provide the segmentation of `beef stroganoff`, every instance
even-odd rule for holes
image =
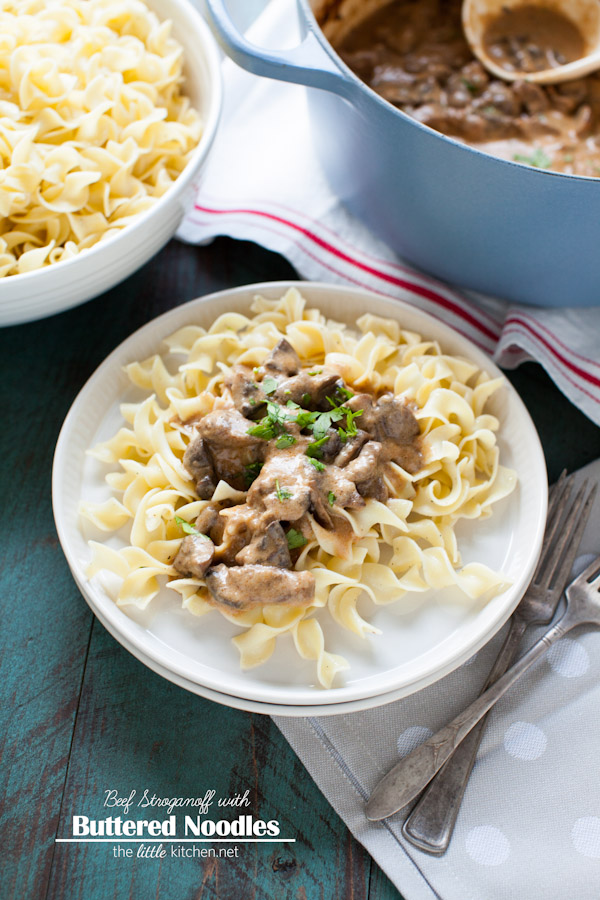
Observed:
[[[455,530],[458,520],[488,518],[494,504],[515,487],[516,473],[500,464],[495,434],[500,423],[484,409],[489,398],[502,384],[465,359],[445,354],[440,346],[390,320],[363,314],[353,330],[308,307],[296,288],[277,301],[256,297],[249,316],[225,312],[208,330],[190,324],[165,340],[173,367],[159,355],[126,367],[131,382],[148,393],[144,400],[120,408],[127,425],[90,453],[114,469],[105,478],[114,495],[100,503],[83,502],[81,515],[105,532],[127,529],[127,544],[119,549],[91,540],[93,557],[87,574],[92,578],[106,570],[118,576],[117,604],[145,608],[165,583],[181,595],[184,607],[195,616],[217,611],[243,630],[234,639],[244,669],[268,660],[280,635],[291,635],[300,657],[315,661],[319,683],[328,688],[348,662],[325,648],[320,616],[324,615],[363,638],[378,632],[359,611],[361,597],[369,596],[375,604],[401,603],[406,594],[456,585],[467,598],[488,598],[503,590],[507,579],[479,562],[462,565]]]

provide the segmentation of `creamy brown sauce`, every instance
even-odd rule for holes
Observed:
[[[194,423],[194,435],[184,455],[184,465],[194,479],[199,498],[210,499],[220,479],[246,493],[245,503],[211,502],[204,509],[191,529],[196,531],[183,539],[173,565],[182,576],[205,578],[212,602],[233,612],[270,604],[310,605],[314,597],[314,577],[308,572],[293,569],[305,544],[314,539],[313,521],[333,534],[341,557],[347,556],[354,535],[342,511],[362,508],[369,497],[387,502],[390,487],[397,488],[398,471],[389,464],[394,463],[412,474],[423,466],[419,426],[409,406],[390,394],[352,393],[336,371],[325,366],[303,367],[291,345],[283,338],[257,370],[236,364],[227,375],[223,393],[225,404]]]
[[[561,66],[585,55],[585,42],[579,29],[567,18],[553,9],[530,5],[524,5],[512,8],[504,7],[500,16],[493,18],[486,26],[483,36],[483,44],[488,53],[502,68],[512,72],[536,72]]]
[[[472,54],[463,34],[461,20],[461,0],[394,0],[356,26],[334,45],[342,57],[358,76],[384,98],[417,120],[443,133],[497,156],[560,172],[600,177],[600,75],[595,73],[584,78],[551,86],[542,86],[520,81],[509,83],[490,76]],[[555,54],[578,55],[575,35],[556,38],[556,29],[546,21],[548,36],[551,30],[555,38],[538,38],[542,55],[553,45]],[[519,41],[512,48],[517,52]]]

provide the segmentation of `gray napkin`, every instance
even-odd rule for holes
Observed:
[[[379,779],[398,760],[458,713],[477,695],[504,639],[505,629],[468,662],[442,680],[416,694],[377,709],[340,716],[297,719],[278,717],[274,720],[326,797],[353,833],[408,900],[506,900],[514,898],[553,900],[598,900],[600,892],[600,631],[580,628],[557,643],[492,710],[448,852],[439,859],[417,850],[401,836],[402,812],[382,823],[369,823],[364,814],[365,801]],[[573,569],[580,572],[600,551],[600,499],[598,495]],[[579,472],[576,478],[590,477],[600,482],[599,459]],[[546,629],[528,631],[524,645],[532,644]]]

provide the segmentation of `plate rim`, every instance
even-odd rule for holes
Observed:
[[[547,509],[547,478],[544,454],[539,437],[528,411],[516,390],[488,355],[460,332],[416,306],[365,289],[330,283],[286,279],[281,281],[260,282],[205,294],[171,309],[148,321],[119,343],[88,378],[74,399],[61,428],[55,450],[52,473],[52,504],[59,540],[77,584],[91,608],[105,626],[107,618],[116,631],[108,629],[118,641],[121,633],[148,659],[184,680],[229,697],[235,697],[246,701],[301,708],[317,706],[327,713],[325,707],[394,694],[396,699],[411,694],[439,680],[461,665],[489,641],[505,623],[523,595],[531,578],[541,549]],[[288,702],[278,697],[276,702],[265,699],[270,685],[249,683],[238,692],[225,691],[211,679],[192,678],[176,660],[168,659],[169,653],[147,645],[153,640],[131,632],[137,624],[100,588],[85,578],[80,561],[71,547],[62,510],[61,486],[65,460],[69,455],[68,437],[84,407],[86,397],[114,366],[127,347],[136,345],[147,334],[153,333],[157,353],[163,338],[190,321],[195,310],[209,303],[224,302],[223,312],[227,311],[226,301],[246,298],[248,305],[256,294],[278,297],[291,287],[298,288],[309,304],[320,302],[310,297],[311,293],[350,294],[367,302],[370,298],[389,307],[391,316],[401,321],[402,312],[424,324],[415,328],[426,335],[429,324],[437,335],[434,339],[443,341],[445,335],[452,342],[460,341],[465,347],[463,353],[494,376],[501,376],[512,401],[528,430],[528,450],[537,458],[533,463],[533,471],[538,475],[536,519],[526,564],[521,575],[506,592],[510,598],[498,613],[488,629],[477,634],[460,649],[448,654],[442,664],[429,667],[386,688],[350,685],[325,689],[307,685],[301,699],[301,689],[295,685],[296,695]],[[108,599],[112,606],[104,610],[99,599]],[[82,572],[81,580],[75,577],[75,572]],[[332,695],[341,699],[332,701]]]

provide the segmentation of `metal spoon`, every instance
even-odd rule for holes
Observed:
[[[523,80],[540,84],[555,84],[580,78],[600,68],[600,5],[597,0],[463,0],[462,11],[463,31],[472,51],[488,71],[497,77],[508,81]],[[485,33],[490,24],[508,11],[525,8],[537,7],[557,13],[575,25],[584,40],[585,53],[580,58],[564,64],[558,64],[540,71],[521,71],[505,69],[487,50],[484,39]]]

